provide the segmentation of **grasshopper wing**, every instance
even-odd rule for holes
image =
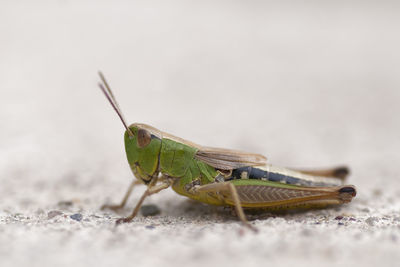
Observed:
[[[264,156],[259,154],[249,153],[233,150],[217,148],[207,147],[203,147],[198,150],[195,156],[196,159],[200,160],[217,169],[224,170],[230,170],[242,167],[249,166],[262,166],[266,164],[267,160]]]

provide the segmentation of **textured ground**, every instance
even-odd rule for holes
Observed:
[[[387,1],[326,1],[323,6],[317,1],[271,3],[267,1],[202,1],[198,3],[183,1],[88,2],[52,1],[18,3],[3,0],[0,10],[0,266],[155,266],[161,264],[165,266],[244,266],[287,266],[292,263],[301,266],[397,266],[400,261],[400,189],[399,185],[400,115],[399,37],[398,30],[400,23],[398,3]],[[245,150],[265,154],[273,164],[295,167],[317,168],[346,164],[353,170],[348,182],[357,186],[358,194],[353,203],[339,208],[276,216],[265,214],[248,216],[260,232],[255,234],[244,229],[229,210],[192,202],[168,190],[148,199],[146,204],[157,204],[162,213],[153,217],[138,216],[131,224],[115,227],[114,220],[129,212],[144,188],[136,188],[128,206],[120,215],[98,210],[102,203],[119,201],[132,178],[125,158],[122,139],[123,127],[96,86],[98,68],[107,75],[128,121],[144,122],[200,144]]]

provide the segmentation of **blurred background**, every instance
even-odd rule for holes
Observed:
[[[142,122],[202,145],[239,149],[266,155],[271,163],[295,168],[320,168],[344,164],[350,166],[352,173],[349,183],[357,185],[360,208],[381,211],[383,207],[393,216],[399,211],[398,162],[400,128],[399,119],[400,5],[398,1],[155,1],[3,1],[0,5],[0,203],[3,231],[8,232],[0,252],[9,255],[9,264],[19,258],[17,251],[35,257],[23,240],[4,228],[9,221],[5,219],[18,213],[35,215],[38,209],[50,210],[62,199],[80,199],[83,210],[95,212],[104,201],[118,201],[132,178],[125,156],[123,145],[123,126],[97,86],[99,69],[106,75],[128,122]],[[164,203],[178,203],[185,200],[170,192],[151,198],[165,209],[165,214],[171,215],[177,207]],[[395,226],[391,231],[388,240],[400,238],[398,221],[391,219]],[[365,244],[373,252],[373,243],[380,239],[368,238]],[[352,255],[362,255],[366,252],[361,245]],[[380,256],[376,254],[371,261],[365,260],[364,264],[379,262]],[[387,202],[374,207],[378,195]],[[384,251],[396,250],[390,240]],[[394,254],[387,254],[388,262],[393,264]],[[250,261],[256,264],[263,256],[258,255]],[[9,246],[3,245],[12,239],[19,243]],[[322,256],[315,259],[317,264],[327,259]]]

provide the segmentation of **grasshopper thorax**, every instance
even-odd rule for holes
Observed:
[[[154,179],[158,177],[159,172],[158,168],[159,164],[159,156],[161,148],[161,140],[162,136],[160,131],[153,127],[144,124],[134,123],[129,126],[129,131],[126,129],[124,136],[125,148],[128,161],[131,169],[135,176],[146,184],[150,183]]]

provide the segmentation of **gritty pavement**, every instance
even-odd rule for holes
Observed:
[[[204,1],[197,3],[177,1],[56,1],[22,2],[4,1],[0,10],[0,123],[0,266],[202,266],[397,266],[400,261],[400,193],[399,180],[400,122],[400,78],[398,70],[400,40],[398,29],[400,23],[399,4],[393,1],[299,2],[239,1]],[[115,221],[131,211],[145,187],[135,188],[126,208],[117,213],[99,210],[102,204],[119,202],[133,177],[128,166],[123,146],[123,127],[97,87],[99,68],[106,74],[128,122],[143,122],[202,145],[230,148],[264,154],[271,164],[297,168],[321,168],[346,164],[352,170],[347,183],[357,186],[357,196],[352,203],[328,209],[282,214],[248,213],[249,220],[259,231],[254,233],[243,227],[230,209],[205,205],[187,199],[168,189],[146,199],[148,217],[141,214],[130,223],[115,227]]]

